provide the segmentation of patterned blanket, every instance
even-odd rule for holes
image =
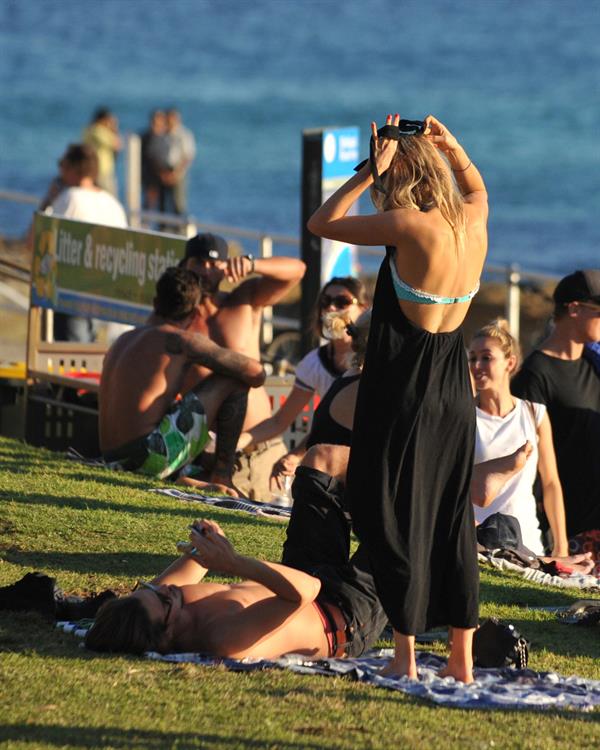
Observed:
[[[291,654],[277,659],[220,659],[196,653],[162,654],[147,652],[144,657],[155,660],[211,666],[222,665],[232,671],[240,672],[270,669],[287,669],[298,674],[318,675],[340,677],[400,692],[430,701],[441,706],[465,709],[495,709],[564,710],[591,711],[600,708],[600,682],[574,676],[563,677],[555,673],[507,668],[497,669],[475,668],[475,682],[467,686],[449,677],[440,679],[438,672],[447,664],[444,658],[429,652],[417,651],[418,680],[383,677],[378,672],[394,652],[390,649],[380,649],[359,658],[312,660],[300,655]],[[91,625],[91,621],[58,622],[56,627],[82,638]]]
[[[227,496],[217,496],[205,495],[197,491],[193,492],[187,492],[173,488],[150,489],[150,492],[167,495],[174,498],[189,502],[196,502],[210,505],[214,507],[247,512],[256,515],[276,517],[287,519],[291,516],[291,509],[272,503],[257,502],[246,498],[234,498]]]

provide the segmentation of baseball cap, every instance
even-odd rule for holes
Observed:
[[[587,269],[585,270],[578,270],[560,280],[554,292],[553,296],[554,300],[557,305],[565,305],[571,302],[580,301],[588,301],[600,304],[600,269]]]
[[[185,253],[185,259],[190,258],[196,258],[206,260],[226,260],[228,257],[228,247],[227,243],[222,237],[208,233],[201,233],[191,238],[186,242]]]
[[[499,513],[494,513],[489,516],[480,524],[476,528],[476,532],[477,542],[487,549],[500,549],[506,548],[515,550],[521,556],[531,560],[536,559],[536,554],[524,546],[519,520],[515,517],[507,514]]]

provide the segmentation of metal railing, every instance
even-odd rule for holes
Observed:
[[[222,224],[202,222],[192,216],[182,216],[141,209],[141,198],[139,181],[133,187],[131,181],[139,171],[133,166],[136,149],[134,138],[130,136],[128,143],[127,171],[128,179],[126,192],[128,217],[131,227],[150,228],[154,225],[173,227],[178,234],[188,237],[200,231],[222,234],[225,238],[255,242],[255,256],[264,258],[272,257],[274,244],[294,248],[299,255],[300,245],[299,239],[291,235],[263,232]],[[517,264],[500,265],[486,264],[484,271],[485,279],[499,279],[506,285],[505,314],[511,331],[518,339],[520,331],[521,289],[528,288],[539,291],[538,285],[558,281],[556,275],[520,269]],[[300,330],[299,320],[273,315],[272,308],[267,308],[263,320],[263,343],[268,344],[273,340],[273,331],[275,327]],[[41,202],[39,197],[24,193],[0,188],[0,200],[36,206]],[[19,274],[19,280],[25,280],[22,273],[28,270],[3,261],[0,270],[5,275]],[[384,252],[381,248],[359,247],[358,252],[359,257],[383,258]]]

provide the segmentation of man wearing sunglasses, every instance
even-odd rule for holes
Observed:
[[[562,279],[554,291],[554,327],[548,338],[525,359],[521,371],[512,379],[511,390],[519,397],[546,405],[552,426],[559,475],[563,489],[568,533],[571,552],[586,551],[593,548],[597,571],[600,575],[600,375],[588,355],[586,346],[600,340],[600,268],[575,271]]]
[[[350,525],[339,500],[335,477],[315,470],[322,480],[316,483],[302,475],[294,484],[295,501],[284,547],[283,564],[264,562],[238,553],[215,522],[204,520],[194,522],[185,553],[149,584],[141,583],[132,594],[104,604],[86,638],[86,646],[92,650],[141,654],[146,651],[171,652],[201,652],[220,657],[242,658],[247,657],[275,658],[288,653],[298,653],[317,658],[360,655],[375,643],[387,621],[376,594],[374,582],[361,548],[350,558]],[[242,580],[236,583],[203,582],[203,578],[209,570]]]
[[[280,302],[301,280],[305,271],[305,264],[300,260],[288,257],[256,258],[251,254],[230,257],[227,242],[220,236],[202,233],[188,240],[182,266],[199,275],[202,291],[195,328],[217,344],[254,359],[260,359],[261,318],[264,308]],[[234,480],[237,487],[250,499],[271,500],[269,481],[271,466],[288,451],[280,437],[254,446],[253,450],[239,458]],[[264,388],[256,388],[249,393],[247,410],[243,429],[248,430],[271,416],[271,402]],[[196,375],[203,379],[210,373],[206,368],[197,368]],[[236,285],[231,291],[224,291],[220,286],[225,282]]]

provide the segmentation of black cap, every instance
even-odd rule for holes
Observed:
[[[191,238],[186,242],[185,255],[184,260],[190,258],[196,258],[204,260],[227,260],[228,256],[228,247],[227,243],[222,237],[208,233],[201,233]]]
[[[493,549],[504,548],[513,549],[526,558],[535,559],[536,555],[523,544],[522,536],[520,526],[518,519],[510,515],[501,513],[494,513],[489,516],[480,524],[476,528],[476,532],[477,542],[487,549]]]
[[[557,305],[565,305],[571,302],[580,301],[589,301],[600,305],[600,270],[596,269],[587,269],[585,270],[578,270],[560,280],[554,292],[553,296],[554,300]]]

